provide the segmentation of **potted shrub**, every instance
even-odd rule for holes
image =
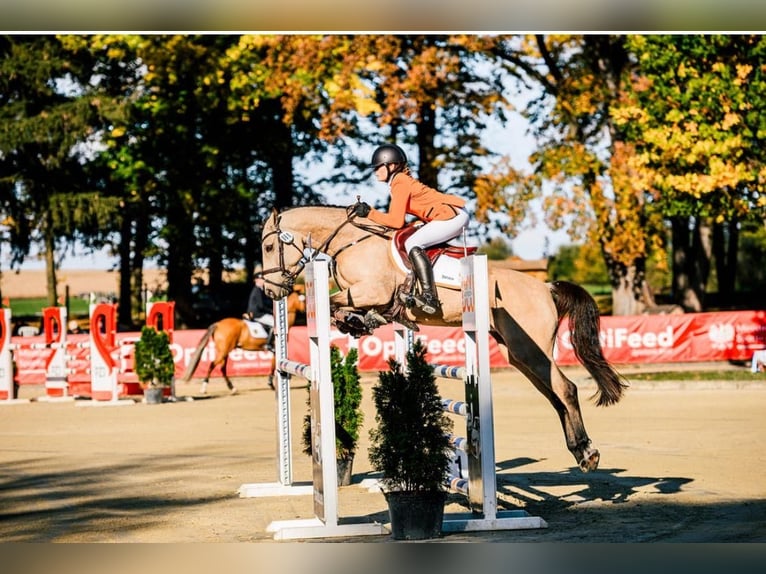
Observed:
[[[379,373],[378,381],[373,388],[373,400],[376,410],[376,427],[370,430],[371,445],[369,455],[371,467],[382,474],[381,486],[388,504],[393,539],[425,539],[438,537],[441,533],[447,489],[446,480],[452,455],[448,434],[452,428],[452,421],[444,411],[432,367],[425,361],[426,347],[417,339],[407,355],[407,370],[393,358],[388,362],[390,371]]]
[[[334,391],[334,397],[336,448],[336,463],[338,471],[338,486],[346,486],[351,484],[353,463],[363,418],[361,407],[362,394],[357,362],[359,352],[354,348],[350,348],[345,358],[336,346],[331,346],[330,351],[331,373]],[[303,437],[303,452],[308,455],[312,455],[311,436],[311,417],[310,412],[304,416]],[[306,404],[311,404],[308,398]]]
[[[164,331],[157,331],[154,327],[144,326],[141,331],[141,335],[134,347],[134,368],[143,389],[145,398],[147,403],[161,403],[165,388],[172,385],[175,373],[175,365],[170,347],[168,334]]]

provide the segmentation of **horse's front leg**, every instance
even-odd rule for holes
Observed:
[[[346,287],[342,287],[330,297],[330,303],[333,308],[339,308],[359,310],[366,310],[370,308],[385,306],[391,302],[395,285],[393,281],[379,277],[374,280],[358,282]],[[370,266],[375,262],[369,262]]]
[[[358,283],[344,289],[339,290],[330,297],[330,303],[333,318],[337,327],[343,332],[348,333],[356,337],[371,333],[376,328],[388,322],[377,310],[389,304],[391,300],[393,287],[387,293],[386,284],[378,281],[374,283]]]

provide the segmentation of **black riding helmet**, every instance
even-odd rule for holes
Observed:
[[[403,171],[407,164],[407,160],[405,152],[399,146],[392,144],[385,144],[378,147],[373,153],[371,163],[372,168],[376,169],[382,165],[386,165],[388,173],[386,181],[389,181],[393,174]]]

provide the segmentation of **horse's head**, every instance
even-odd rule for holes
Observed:
[[[323,259],[334,262],[335,255],[358,240],[359,230],[352,226],[346,226],[350,221],[348,208],[333,206],[302,206],[284,210],[280,213],[274,209],[264,224],[262,235],[263,276],[266,284],[265,289],[268,295],[275,299],[280,299],[289,295],[297,277],[302,273],[309,261]],[[357,236],[344,235],[341,230],[348,234],[349,230]]]
[[[293,286],[296,278],[302,272],[305,265],[303,254],[303,238],[296,235],[295,230],[281,228],[283,216],[274,209],[264,224],[262,232],[262,248],[264,287],[266,294],[273,299],[281,299],[289,295],[293,290]]]

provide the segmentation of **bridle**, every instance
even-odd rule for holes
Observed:
[[[289,232],[283,232],[279,227],[279,221],[281,216],[277,215],[275,219],[275,229],[264,235],[262,239],[262,243],[266,241],[270,236],[277,235],[278,257],[278,266],[262,270],[264,282],[283,290],[291,291],[299,274],[303,271],[308,260],[305,259],[303,250],[296,245],[293,234]],[[295,249],[299,252],[301,256],[292,272],[285,267],[285,245]],[[278,272],[280,273],[282,280],[281,282],[274,281],[268,278],[269,275]]]
[[[385,232],[372,226],[363,226],[353,222],[354,226],[369,231],[370,233],[339,248],[332,254],[328,253],[329,246],[344,226],[352,222],[355,217],[352,205],[347,211],[347,217],[317,248],[311,247],[311,234],[308,235],[303,246],[297,246],[293,232],[280,230],[281,214],[276,214],[274,221],[274,229],[265,234],[262,238],[262,244],[272,235],[276,235],[278,248],[278,266],[262,270],[264,281],[280,289],[289,291],[293,289],[296,280],[310,261],[325,259],[330,262],[330,274],[335,280],[335,259],[343,251],[375,235],[385,236]],[[301,255],[295,265],[288,269],[285,263],[285,252],[286,246],[296,250]],[[267,275],[280,273],[281,282],[268,279]]]

